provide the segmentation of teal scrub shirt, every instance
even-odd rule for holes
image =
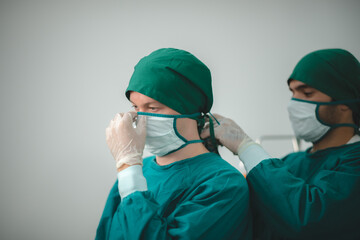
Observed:
[[[254,234],[257,239],[343,239],[360,239],[360,141],[356,143],[330,148],[312,153],[308,151],[293,153],[282,159],[269,159],[263,161],[250,171],[247,177],[250,190],[250,197],[254,215]]]
[[[132,193],[121,201],[116,181],[110,193],[97,230],[96,239],[188,239],[252,239],[252,220],[250,212],[248,187],[245,179],[240,172],[214,153],[207,153],[160,167],[155,161],[155,157],[144,158],[143,173],[147,181],[149,191]]]

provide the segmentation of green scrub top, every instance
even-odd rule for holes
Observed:
[[[216,154],[212,153],[207,153],[160,167],[155,161],[155,157],[144,158],[143,173],[147,181],[149,191],[132,193],[121,201],[118,191],[117,181],[111,190],[97,230],[96,239],[152,239],[156,240],[167,239],[252,239],[252,220],[250,212],[248,187],[245,179],[241,173]]]
[[[265,160],[251,170],[247,177],[249,185],[251,204],[253,208],[255,239],[343,239],[360,239],[360,142],[354,143],[310,153],[310,151],[293,153],[282,159],[271,159]]]

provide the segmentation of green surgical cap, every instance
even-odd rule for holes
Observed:
[[[348,51],[341,49],[325,49],[312,52],[303,57],[296,66],[288,80],[288,85],[291,79],[300,81],[322,92],[331,97],[336,101],[355,99],[360,99],[360,65],[358,60]],[[360,113],[360,103],[353,104],[347,104],[352,109],[354,113]]]
[[[135,67],[134,72],[130,80],[126,93],[127,98],[130,99],[130,92],[135,91],[145,95],[158,101],[181,114],[190,114],[199,112],[208,113],[212,107],[213,101],[211,78],[211,74],[207,66],[194,56],[187,51],[171,48],[164,48],[155,51],[141,59]]]

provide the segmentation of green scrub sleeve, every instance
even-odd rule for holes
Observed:
[[[308,179],[295,177],[282,160],[278,159],[271,159],[265,160],[252,169],[247,178],[250,190],[251,202],[255,209],[254,215],[257,219],[261,219],[269,228],[274,233],[279,236],[297,239],[360,239],[359,223],[360,219],[360,156],[359,149],[346,154],[346,156],[342,156],[341,164],[330,170],[321,170],[317,172],[308,172]],[[254,232],[266,231],[261,229],[263,225],[258,223]]]
[[[117,182],[113,187],[107,201],[96,235],[96,240],[105,239],[231,239],[241,237],[241,239],[251,239],[252,235],[251,230],[251,217],[249,209],[249,199],[247,185],[243,184],[244,188],[235,187],[235,183],[229,181],[221,184],[209,181],[208,183],[199,185],[196,191],[192,192],[193,196],[187,196],[187,201],[180,202],[177,204],[172,203],[163,210],[155,200],[151,191],[140,192],[138,191],[130,194],[121,200],[118,193]],[[179,194],[179,200],[184,196]]]

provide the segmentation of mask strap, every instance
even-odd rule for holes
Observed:
[[[217,123],[219,126],[220,124],[220,122],[214,117],[216,116],[212,116],[214,115],[210,112],[209,113],[214,119]]]
[[[340,127],[344,126],[353,127],[355,131],[356,134],[359,135],[360,135],[360,131],[359,127],[355,124],[347,123],[344,123],[340,124],[335,124],[334,127]]]
[[[209,112],[205,115],[209,118],[209,122],[210,128],[209,126],[210,135],[210,139],[213,146],[217,146],[217,141],[215,137],[214,128],[214,124],[213,119],[215,120],[218,125],[220,125],[219,121]]]
[[[189,118],[198,121],[198,119],[201,119],[202,115],[201,113],[193,113],[195,114],[179,115],[171,115],[174,119],[173,124],[173,128],[175,132],[175,133],[178,137],[184,141],[184,143],[179,149],[183,148],[184,147],[189,144],[196,143],[200,143],[204,141],[202,139],[194,140],[188,140],[183,137],[178,131],[176,125],[177,119],[182,118]],[[169,114],[168,116],[170,116]]]
[[[315,110],[316,117],[319,122],[324,125],[330,127],[329,132],[331,128],[332,129],[339,127],[350,127],[354,128],[356,134],[359,135],[360,135],[360,128],[356,124],[348,123],[330,124],[327,123],[322,120],[319,115],[319,107],[322,105],[337,105],[335,104],[326,104],[318,103]],[[339,100],[338,102],[340,102]]]
[[[345,123],[342,123],[338,124],[332,124],[334,125],[327,124],[323,124],[329,126],[331,130],[332,129],[339,127],[350,127],[354,128],[355,134],[360,135],[360,131],[359,126],[355,125],[357,124]]]

